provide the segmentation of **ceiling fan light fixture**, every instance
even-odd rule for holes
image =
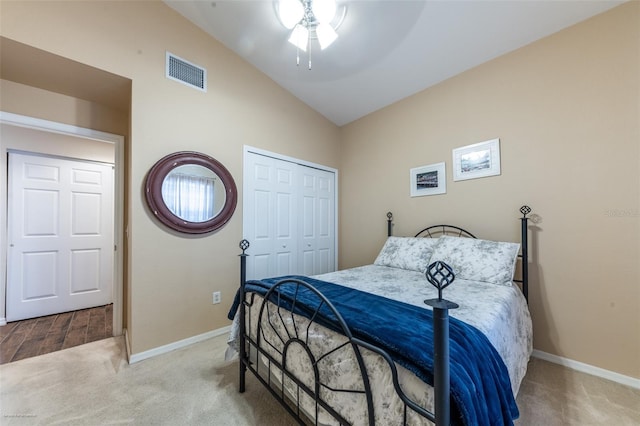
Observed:
[[[299,0],[279,0],[277,4],[278,4],[278,12],[280,20],[284,26],[288,29],[294,28],[296,24],[300,22],[304,16],[304,8],[302,4]]]
[[[336,14],[337,5],[335,0],[313,0],[311,4],[311,8],[314,16],[318,22],[323,23],[329,24],[334,18]]]
[[[306,52],[309,38],[309,32],[308,28],[298,23],[293,29],[292,33],[288,40],[291,43],[296,46],[301,50]]]
[[[338,37],[338,35],[331,25],[324,23],[320,23],[316,28],[316,35],[322,51],[323,50],[332,44]]]
[[[311,70],[311,56],[312,40],[316,40],[322,51],[333,43],[338,37],[336,30],[342,23],[346,12],[346,5],[341,4],[339,14],[337,0],[274,0],[274,11],[285,28],[292,30],[287,41],[297,47],[296,62],[299,66],[300,60],[300,50],[307,52],[309,68]]]

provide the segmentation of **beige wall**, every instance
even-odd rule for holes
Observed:
[[[129,119],[126,112],[97,103],[14,82],[6,80],[0,80],[0,111],[23,115],[105,132],[123,136],[128,134]]]
[[[157,160],[174,151],[187,150],[201,151],[221,161],[235,178],[238,189],[242,188],[242,149],[245,144],[337,168],[339,164],[339,129],[295,98],[161,2],[67,2],[45,1],[41,2],[1,1],[0,35],[132,80],[130,144],[127,151],[129,196],[126,214],[128,222],[128,329],[134,354],[228,325],[226,315],[238,282],[238,243],[242,236],[241,202],[231,222],[216,233],[199,237],[177,235],[165,229],[150,216],[144,204],[142,188],[146,172]],[[164,65],[166,50],[208,69],[208,93],[202,93],[165,78]],[[211,305],[211,293],[216,290],[222,291],[222,304]]]
[[[389,209],[395,213],[395,235],[409,235],[424,224],[447,222],[459,224],[486,239],[519,240],[518,207],[528,203],[542,220],[531,227],[532,279],[530,302],[534,324],[535,348],[640,379],[640,3],[635,1],[487,63],[344,127],[341,170],[340,231],[341,268],[372,262],[385,237],[385,214]],[[500,137],[502,174],[498,177],[452,182],[452,148]],[[445,161],[447,169],[447,193],[443,195],[409,198],[409,168]]]
[[[7,150],[15,150],[78,159],[84,159],[92,161],[107,163],[114,163],[115,157],[115,149],[114,144],[89,140],[83,138],[53,133],[4,124],[0,124],[0,146],[3,158],[6,158],[5,154]],[[5,171],[2,175],[6,177],[6,164],[2,163],[0,170]]]

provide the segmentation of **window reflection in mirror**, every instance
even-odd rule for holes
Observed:
[[[226,197],[226,192],[221,180],[214,172],[203,166],[190,164],[177,167],[167,174],[162,183],[162,198],[168,209],[176,216],[186,221],[199,223],[208,221],[218,215],[224,206]]]

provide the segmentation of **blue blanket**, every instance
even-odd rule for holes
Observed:
[[[263,295],[276,283],[285,279],[300,279],[314,286],[333,304],[344,319],[354,336],[384,349],[396,362],[411,371],[428,384],[433,385],[433,330],[432,311],[350,288],[302,276],[287,276],[247,282],[245,290]],[[474,327],[450,316],[450,360],[451,418],[452,424],[475,425],[512,425],[519,414],[512,391],[507,369],[500,356],[484,334]],[[305,299],[312,303],[318,299],[308,290],[300,290],[296,295],[296,313],[306,315],[304,306]],[[293,297],[294,285],[279,286],[279,295]],[[331,328],[331,320],[323,321],[322,317],[314,320]],[[238,296],[229,314],[232,318],[239,300]],[[327,317],[331,317],[330,309],[320,311]]]

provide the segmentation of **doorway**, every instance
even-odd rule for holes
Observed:
[[[7,154],[9,149],[23,149],[27,146],[29,151],[35,151],[28,146],[34,142],[16,143],[14,136],[29,133],[37,135],[41,139],[46,139],[46,143],[40,145],[39,151],[46,154],[88,159],[98,151],[102,150],[111,151],[114,165],[113,170],[114,192],[113,227],[113,260],[110,272],[113,278],[113,290],[110,291],[113,305],[112,335],[122,335],[123,323],[123,220],[124,181],[122,174],[124,137],[84,128],[2,112],[0,112],[0,124],[3,133],[1,152],[4,160],[0,166],[3,177],[7,176]],[[8,253],[7,240],[7,218],[6,214],[8,198],[6,183],[0,189],[0,239],[3,243],[0,249],[0,271],[2,278],[0,285],[0,325],[6,324],[7,283],[6,277]],[[78,155],[69,154],[69,150],[79,149]],[[68,143],[61,142],[64,138],[71,139]]]
[[[8,154],[8,202],[6,318],[8,322],[79,310],[113,303],[113,164],[93,162],[10,150]]]

